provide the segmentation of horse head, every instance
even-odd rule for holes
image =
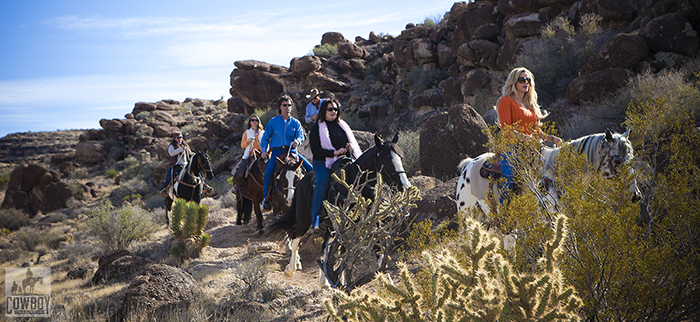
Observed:
[[[291,206],[295,191],[296,186],[303,176],[300,170],[302,163],[301,159],[293,155],[286,156],[277,157],[276,161],[277,165],[277,171],[276,180],[279,180],[280,187],[284,190],[287,206]]]
[[[192,163],[193,167],[191,168],[194,176],[198,176],[200,174],[204,174],[207,180],[212,180],[214,177],[211,163],[211,159],[206,152],[197,152],[192,159]]]
[[[624,134],[614,134],[609,130],[605,130],[605,138],[601,141],[602,146],[600,152],[602,155],[598,169],[606,178],[610,178],[618,173],[621,166],[631,161],[634,157],[634,151],[631,143],[628,138],[630,132],[629,128]]]
[[[400,191],[408,188],[411,186],[403,166],[403,160],[404,154],[400,147],[396,144],[398,141],[398,132],[391,141],[383,141],[376,133],[374,138],[376,151],[374,170],[382,175],[384,181],[392,185],[396,185]]]

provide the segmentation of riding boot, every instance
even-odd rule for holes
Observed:
[[[262,210],[265,211],[270,211],[272,208],[270,203],[267,199],[267,197],[263,199],[262,204]]]

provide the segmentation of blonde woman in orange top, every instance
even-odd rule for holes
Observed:
[[[541,121],[548,115],[543,113],[537,101],[538,97],[535,87],[535,82],[533,74],[527,69],[523,67],[518,67],[511,71],[501,91],[501,96],[497,105],[497,109],[500,126],[503,128],[508,126],[512,128],[515,134],[522,139],[525,140],[531,137],[546,142],[551,142],[558,145],[562,139],[552,135],[545,135],[541,129]],[[513,184],[513,179],[512,170],[507,161],[507,155],[501,162],[502,172],[502,176],[506,179],[505,188],[510,189]],[[502,193],[501,201],[502,203],[504,194]]]

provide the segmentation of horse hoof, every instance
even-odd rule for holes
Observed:
[[[263,230],[259,230],[257,236],[259,238],[263,236],[264,232]]]
[[[285,269],[284,273],[285,277],[290,278],[294,275],[295,271],[287,269]]]

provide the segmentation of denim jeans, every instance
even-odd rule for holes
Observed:
[[[169,167],[165,178],[163,182],[163,185],[161,190],[165,189],[168,185],[171,179],[173,170],[173,167]]]
[[[276,148],[271,151],[269,159],[265,170],[263,188],[263,200],[267,195],[272,178],[273,178],[276,166],[276,158],[284,154],[285,150],[281,148]],[[308,172],[312,171],[313,169],[312,165],[300,154],[297,154],[302,161],[302,165],[306,170]]]
[[[507,152],[502,156],[503,158],[500,163],[502,172],[501,177],[505,178],[505,182],[501,186],[499,190],[500,195],[499,200],[501,204],[507,199],[508,195],[511,191],[514,183],[513,177],[512,168],[508,162],[507,158],[511,157],[511,152]]]
[[[330,181],[331,170],[325,167],[325,161],[321,161],[313,160],[313,167],[315,174],[315,188],[313,196],[312,209],[312,224],[315,228],[319,222],[319,215],[322,205],[327,193]]]

